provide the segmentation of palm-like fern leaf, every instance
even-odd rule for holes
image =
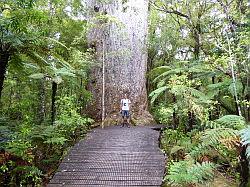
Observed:
[[[250,126],[248,126],[248,127],[240,131],[241,140],[242,144],[247,146],[246,153],[247,157],[250,158],[250,147],[247,145],[250,145]]]
[[[170,165],[168,175],[166,175],[165,180],[172,185],[177,186],[187,186],[193,184],[201,184],[205,182],[209,181],[213,179],[214,175],[215,164],[209,162],[197,163],[193,163],[192,161],[186,160],[182,160],[184,161],[174,162]]]
[[[229,128],[218,128],[214,129],[208,129],[203,132],[203,137],[202,135],[200,139],[204,144],[209,145],[214,145],[219,144],[221,140],[226,139],[232,137],[237,137],[239,134],[239,132],[240,131]]]
[[[158,96],[164,92],[167,88],[167,86],[162,86],[164,87],[161,87],[157,89],[150,93],[149,97],[151,97],[151,103],[152,103],[156,100]]]
[[[154,82],[156,82],[160,80],[165,77],[169,77],[167,76],[174,74],[178,74],[178,73],[186,71],[184,68],[175,68],[164,72],[156,77],[153,81]]]
[[[245,126],[246,128],[246,123],[244,117],[236,115],[226,115],[216,120],[215,122],[220,124],[221,126],[229,128],[237,129],[239,130],[244,128]]]

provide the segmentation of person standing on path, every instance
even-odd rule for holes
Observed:
[[[123,119],[122,122],[122,128],[126,122],[128,127],[129,127],[130,120],[130,116],[129,111],[131,102],[128,98],[126,92],[124,95],[124,99],[121,100],[121,114]],[[126,121],[125,119],[126,117]]]

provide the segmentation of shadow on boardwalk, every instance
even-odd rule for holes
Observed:
[[[161,186],[165,165],[165,159],[163,154],[160,150],[158,146],[159,131],[154,130],[149,127],[131,127],[131,128],[116,126],[115,126],[102,129],[100,128],[95,129],[89,133],[86,138],[74,146],[60,165],[58,170],[49,184],[48,187],[67,186],[102,187],[137,186]]]

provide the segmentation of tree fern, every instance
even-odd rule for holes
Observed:
[[[185,186],[197,184],[202,184],[212,180],[214,176],[214,174],[215,164],[208,162],[199,163],[195,163],[189,160],[182,160],[184,161],[175,162],[171,163],[168,173],[164,179],[166,182],[174,186]]]
[[[182,68],[173,68],[173,69],[166,71],[156,77],[153,81],[153,82],[157,82],[163,78],[165,77],[169,77],[170,75],[177,74],[181,72],[182,72],[186,71]]]
[[[235,115],[226,115],[216,120],[212,121],[208,121],[205,123],[204,123],[206,128],[214,128],[212,129],[221,128],[231,128],[236,130],[240,130],[246,127],[246,122],[244,117]]]
[[[247,154],[248,159],[250,159],[250,147],[248,146],[250,143],[250,126],[248,126],[248,127],[240,131],[240,133],[241,141],[243,145],[247,145],[246,152],[246,156]]]
[[[221,140],[226,139],[232,137],[237,137],[239,132],[239,131],[229,128],[217,128],[215,129],[208,129],[203,132],[203,137],[202,135],[200,139],[204,144],[209,145],[214,145],[218,144]]]
[[[246,123],[244,117],[235,115],[226,115],[216,120],[215,122],[221,125],[221,127],[223,127],[237,129],[239,130],[244,128],[245,126],[246,128]]]
[[[207,88],[213,91],[218,90],[224,90],[228,89],[229,85],[230,87],[231,80],[227,79],[223,80],[223,81],[218,83],[212,84],[207,85]]]
[[[167,88],[167,86],[162,86],[164,87],[161,87],[157,89],[150,93],[149,97],[151,97],[151,103],[152,103],[156,100],[158,96],[164,92]]]
[[[206,155],[210,155],[212,151],[211,147],[209,146],[211,145],[201,143],[193,147],[189,153],[188,153],[186,157],[189,158],[191,158],[195,160],[199,160],[202,156]]]
[[[171,67],[169,66],[161,66],[157,67],[152,70],[151,71],[149,74],[150,77],[156,77],[154,76],[159,75],[163,73],[164,72],[171,70]]]
[[[229,122],[231,118],[236,120],[237,119],[239,119],[241,124],[243,119],[242,118],[238,116],[234,119],[234,116],[227,116],[223,117],[218,120],[211,122],[215,128],[211,129],[207,129],[204,131],[200,133],[200,137],[199,139],[200,143],[196,146],[192,148],[192,149],[188,154],[191,158],[197,159],[204,155],[210,155],[210,153],[214,150],[218,150],[220,154],[220,148],[221,150],[223,146],[224,147],[229,150],[236,149],[240,147],[239,131],[236,129],[223,127],[223,125],[227,124],[226,122],[230,123]],[[221,124],[216,121],[223,122]],[[236,125],[239,124],[234,121]]]

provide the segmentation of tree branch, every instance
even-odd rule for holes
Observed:
[[[157,6],[155,2],[151,4],[153,5],[153,7],[157,10],[164,12],[168,14],[173,14],[183,17],[187,19],[190,19],[189,16],[183,13],[176,10],[170,9],[172,10],[168,10],[165,6],[164,8],[159,8],[161,7]]]

